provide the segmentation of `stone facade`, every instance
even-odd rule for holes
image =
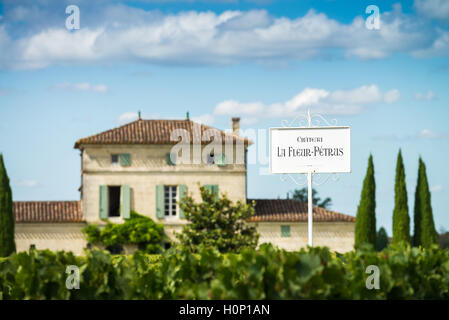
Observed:
[[[155,220],[159,220],[156,216],[156,185],[187,185],[188,193],[193,195],[194,199],[200,200],[199,185],[218,185],[219,193],[226,193],[231,200],[235,201],[239,200],[246,201],[246,164],[229,164],[222,167],[215,165],[202,164],[180,165],[169,165],[166,161],[166,155],[171,151],[172,145],[93,145],[84,147],[82,153],[82,210],[85,220],[90,223],[101,223],[99,213],[100,194],[99,189],[101,185],[112,186],[129,185],[131,192],[131,209],[143,215],[150,217]],[[131,154],[131,165],[126,167],[111,163],[111,154],[120,154],[123,153]],[[172,217],[168,223],[177,223],[179,219]],[[118,217],[115,221],[122,221]]]
[[[252,224],[257,226],[257,229],[260,235],[259,241],[259,245],[263,243],[271,243],[283,249],[290,251],[300,250],[299,249],[308,245],[308,225],[304,222],[260,222]],[[314,246],[327,246],[333,251],[342,253],[353,250],[354,240],[354,222],[320,222],[313,225],[313,241]],[[282,237],[281,226],[290,226],[290,237]]]
[[[15,227],[15,234],[16,248],[17,252],[26,251],[33,245],[37,249],[48,249],[52,251],[71,251],[76,255],[81,255],[87,244],[85,237],[81,230],[86,225],[83,223],[18,223]]]

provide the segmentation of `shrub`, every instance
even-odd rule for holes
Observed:
[[[158,253],[162,251],[161,243],[164,237],[163,224],[156,224],[151,218],[140,215],[135,212],[131,212],[130,218],[121,224],[115,224],[108,222],[106,226],[101,230],[97,225],[89,225],[82,229],[89,243],[96,244],[102,244],[107,247],[112,247],[127,244],[137,244],[139,249],[147,253]]]

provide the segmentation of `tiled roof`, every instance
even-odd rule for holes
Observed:
[[[191,142],[200,140],[203,144],[211,141],[214,134],[218,134],[223,138],[233,142],[237,141],[248,144],[252,144],[251,140],[204,125],[188,120],[142,120],[140,119],[135,121],[113,129],[94,135],[84,138],[79,139],[75,144],[75,148],[79,148],[84,144],[176,144],[179,140],[171,141],[171,133],[176,129],[185,129],[183,133],[187,133]],[[188,137],[183,135],[184,138]]]
[[[287,199],[248,199],[248,202],[255,201],[256,205],[255,209],[256,213],[250,220],[250,222],[306,222],[308,219],[308,208],[307,203],[300,202],[295,200]],[[313,209],[313,221],[320,222],[355,222],[355,217],[314,206]]]
[[[80,201],[15,201],[13,205],[16,223],[45,223],[74,222],[83,222],[83,214],[82,216]]]

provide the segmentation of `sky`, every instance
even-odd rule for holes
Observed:
[[[250,147],[250,156],[258,161],[248,166],[248,198],[285,198],[288,192],[301,187],[276,175],[266,175],[267,159],[267,142],[263,138],[268,128],[281,126],[283,120],[292,120],[307,110],[351,128],[351,173],[339,175],[316,187],[321,197],[332,197],[332,210],[356,216],[369,154],[374,156],[377,208],[377,227],[384,226],[391,235],[396,160],[399,149],[403,152],[409,201],[409,212],[412,219],[419,156],[426,162],[436,228],[449,230],[449,171],[447,167],[449,153],[449,0],[382,1],[302,0],[221,0],[210,1],[180,0],[92,1],[7,0],[0,2],[0,151],[4,156],[13,191],[14,200],[79,200],[80,172],[80,152],[73,148],[76,140],[133,121],[139,109],[144,119],[184,119],[188,110],[192,119],[222,129],[231,128],[231,117],[240,116],[243,134],[262,133],[251,138],[257,143]],[[80,28],[68,31],[66,7],[74,4],[79,8]],[[366,22],[373,13],[365,11],[369,4],[379,7],[379,28],[368,28]]]

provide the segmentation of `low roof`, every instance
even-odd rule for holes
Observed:
[[[82,214],[80,201],[16,201],[13,205],[16,223],[64,223],[85,222]],[[248,199],[248,202],[255,201],[257,206],[255,208],[256,214],[248,221],[253,222],[306,222],[308,218],[307,210],[308,212],[307,204],[295,200],[283,199]],[[313,210],[315,222],[355,222],[355,217],[314,206]]]
[[[216,134],[220,135],[222,139],[235,142],[238,141],[245,144],[252,144],[253,142],[249,139],[208,126],[194,122],[190,120],[144,120],[140,119],[116,128],[87,137],[79,139],[75,144],[75,148],[80,149],[82,145],[89,144],[175,144],[182,140],[180,139],[176,141],[171,140],[171,133],[177,129],[184,129],[190,139],[190,142],[199,141],[203,144],[213,141],[212,137]]]
[[[248,221],[253,222],[308,222],[308,205],[305,203],[290,199],[248,199],[248,202],[255,200],[256,204],[255,208],[256,214]],[[320,207],[313,206],[313,221],[320,222],[355,222],[355,217],[325,209]]]
[[[83,215],[82,216],[80,201],[16,201],[13,203],[13,207],[16,223],[63,223],[84,222]]]

